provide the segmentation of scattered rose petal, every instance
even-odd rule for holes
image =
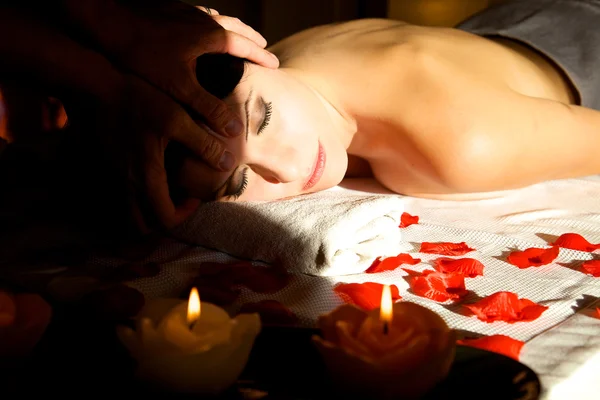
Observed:
[[[522,321],[531,321],[537,319],[544,311],[548,309],[548,306],[544,306],[527,299],[520,299],[522,309],[521,311],[522,317]]]
[[[376,259],[373,263],[365,272],[368,273],[376,273],[395,270],[403,264],[415,265],[421,262],[421,259],[414,258],[410,255],[405,253],[401,253],[396,256],[386,258],[382,260],[380,258]]]
[[[12,325],[15,321],[16,315],[16,305],[14,299],[12,295],[4,291],[0,290],[0,328]]]
[[[255,274],[248,279],[240,283],[240,284],[257,293],[269,294],[277,292],[285,288],[289,282],[290,276],[284,271],[278,268],[272,267],[255,267]]]
[[[588,252],[592,252],[600,248],[600,244],[593,244],[588,241],[582,236],[578,234],[574,233],[567,233],[560,236],[552,245],[564,248],[581,251]]]
[[[228,306],[233,304],[238,299],[240,294],[240,290],[236,288],[226,287],[219,287],[214,284],[210,282],[204,282],[203,284],[199,284],[197,287],[202,301],[208,302],[216,305],[223,306]]]
[[[497,292],[482,299],[474,304],[463,305],[468,309],[480,320],[489,323],[497,321],[503,321],[508,323],[512,323],[520,321],[531,321],[537,319],[548,307],[533,302],[527,299],[519,299],[515,293],[509,292]]]
[[[464,242],[457,243],[445,242],[438,242],[434,243],[428,242],[423,242],[421,245],[420,252],[423,253],[437,254],[451,256],[460,256],[475,250],[471,248]]]
[[[210,262],[205,262],[201,263],[198,272],[199,276],[204,277],[211,276],[215,276],[223,272],[223,271],[227,271],[231,268],[235,268],[239,267],[244,268],[252,264],[246,261],[239,261],[237,262],[228,263]]]
[[[581,269],[587,274],[591,275],[595,277],[600,277],[600,260],[587,260],[589,261],[585,261],[581,266]]]
[[[281,303],[275,300],[262,300],[264,301],[246,303],[241,306],[239,313],[259,313],[262,323],[268,325],[297,325],[299,321],[298,317],[288,308]]]
[[[221,289],[232,289],[239,286],[243,286],[257,293],[274,293],[284,288],[289,283],[289,275],[282,269],[274,266],[268,267],[255,266],[249,262],[237,262],[229,264],[209,263],[203,263],[200,277],[198,279],[199,285],[204,286],[213,285]]]
[[[434,260],[434,267],[438,272],[447,273],[458,273],[470,278],[483,275],[484,265],[478,260],[471,258],[463,258],[457,259],[442,257]]]
[[[418,224],[419,220],[419,216],[413,216],[405,212],[401,215],[401,222],[399,226],[401,228],[405,228],[409,226],[414,224]]]
[[[115,267],[101,277],[106,281],[113,282],[125,282],[134,280],[140,278],[144,278],[157,276],[161,270],[160,264],[151,262],[149,263],[129,263]]]
[[[456,273],[443,273],[431,270],[426,270],[420,273],[411,270],[403,269],[410,274],[408,280],[412,291],[417,295],[439,302],[444,302],[450,300],[457,300],[467,293],[464,280],[464,275]]]
[[[596,318],[599,318],[600,320],[600,307],[596,307]]]
[[[504,335],[492,335],[474,339],[468,339],[458,340],[457,344],[481,349],[505,355],[518,361],[521,350],[525,343]]]
[[[94,291],[83,296],[78,303],[78,307],[82,310],[81,314],[92,319],[99,319],[109,321],[121,321],[133,317],[138,314],[145,304],[145,298],[143,294],[137,290],[123,284],[119,284]]]
[[[554,261],[558,257],[560,249],[558,246],[553,246],[549,248],[529,248],[523,251],[514,251],[507,256],[507,261],[511,264],[516,266],[521,269],[546,265]]]
[[[369,311],[380,307],[383,288],[383,284],[371,282],[367,282],[363,283],[346,283],[338,284],[333,290],[347,303],[353,304],[365,310]],[[392,302],[401,299],[397,285],[390,285],[392,297]]]

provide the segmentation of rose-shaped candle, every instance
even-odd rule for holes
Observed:
[[[51,320],[52,314],[52,310],[50,306],[41,296],[31,293],[19,293],[13,294],[0,289],[0,367],[12,367],[16,365],[16,361],[24,358],[30,354],[43,335]]]
[[[177,299],[157,299],[149,301],[136,319],[136,328],[118,327],[119,338],[138,362],[137,374],[140,378],[167,390],[179,392],[209,395],[217,395],[233,385],[245,367],[256,336],[261,329],[259,314],[241,314],[232,319],[225,310],[210,303],[200,302],[198,291],[193,288],[188,302],[183,302]]]
[[[455,335],[442,318],[432,311],[415,303],[405,302],[392,303],[389,286],[384,286],[381,307],[368,313],[352,305],[342,305],[329,314],[320,317],[318,323],[322,336],[314,335],[313,340],[322,356],[337,389],[352,397],[385,399],[398,398],[408,399],[421,397],[445,377],[449,371],[455,352]]]

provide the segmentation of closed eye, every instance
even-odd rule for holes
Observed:
[[[248,183],[248,167],[246,167],[242,172],[238,178],[238,183],[235,188],[230,192],[232,193],[227,196],[233,197],[235,201],[236,200],[241,196],[242,196],[246,189],[247,189]]]
[[[217,200],[224,197],[231,198],[235,200],[242,196],[248,185],[248,167],[244,167],[243,169],[237,168],[225,182],[214,192],[213,199]]]
[[[263,131],[268,125],[270,121],[272,113],[272,102],[270,102],[266,103],[261,97],[261,100],[263,108],[263,118],[259,127],[257,131],[257,135],[261,134]]]

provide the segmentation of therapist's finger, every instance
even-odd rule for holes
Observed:
[[[236,57],[249,60],[255,63],[268,68],[276,68],[280,65],[277,57],[250,39],[245,36],[233,31],[225,29],[219,29],[212,33],[213,37],[205,43],[205,52],[210,53],[227,53]]]
[[[190,99],[190,104],[194,110],[206,120],[210,127],[195,121],[185,112],[180,116],[178,129],[171,133],[171,138],[183,145],[194,154],[216,170],[229,171],[235,166],[236,160],[233,154],[225,149],[225,145],[213,134],[209,133],[210,129],[223,135],[233,137],[241,134],[243,130],[243,125],[238,116],[221,100],[213,96],[197,85],[197,96],[184,95],[182,100]]]
[[[199,204],[199,200],[189,199],[180,205],[176,206],[170,196],[166,170],[164,168],[164,155],[157,156],[157,155],[152,156],[146,162],[145,175],[145,187],[148,200],[161,226],[166,229],[170,229],[184,222],[193,212]]]
[[[227,30],[232,31],[241,35],[251,40],[261,47],[263,48],[266,47],[267,43],[266,39],[259,33],[251,27],[243,22],[239,19],[234,17],[224,16],[217,16],[212,18],[223,27]]]
[[[219,13],[216,9],[203,6],[196,6],[196,8],[204,12],[209,15],[213,16],[217,16],[220,15]]]

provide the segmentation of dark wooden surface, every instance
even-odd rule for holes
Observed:
[[[0,371],[0,384],[3,398],[25,398],[31,396],[60,396],[64,398],[119,396],[151,396],[155,398],[188,398],[192,397],[159,392],[139,382],[134,379],[134,363],[116,337],[114,323],[103,322],[58,312],[34,355],[22,365],[9,371]],[[335,399],[336,393],[327,390],[329,381],[320,356],[310,340],[315,330],[302,328],[266,327],[257,338],[249,362],[238,387],[223,396],[224,399],[248,399],[258,393],[267,394],[263,399]],[[454,364],[447,378],[426,399],[450,398],[471,399],[500,399],[505,400],[521,398],[528,387],[532,395],[526,399],[536,399],[541,389],[536,375],[527,367],[509,358],[496,354],[459,345]],[[517,385],[512,382],[519,373],[526,377]]]

